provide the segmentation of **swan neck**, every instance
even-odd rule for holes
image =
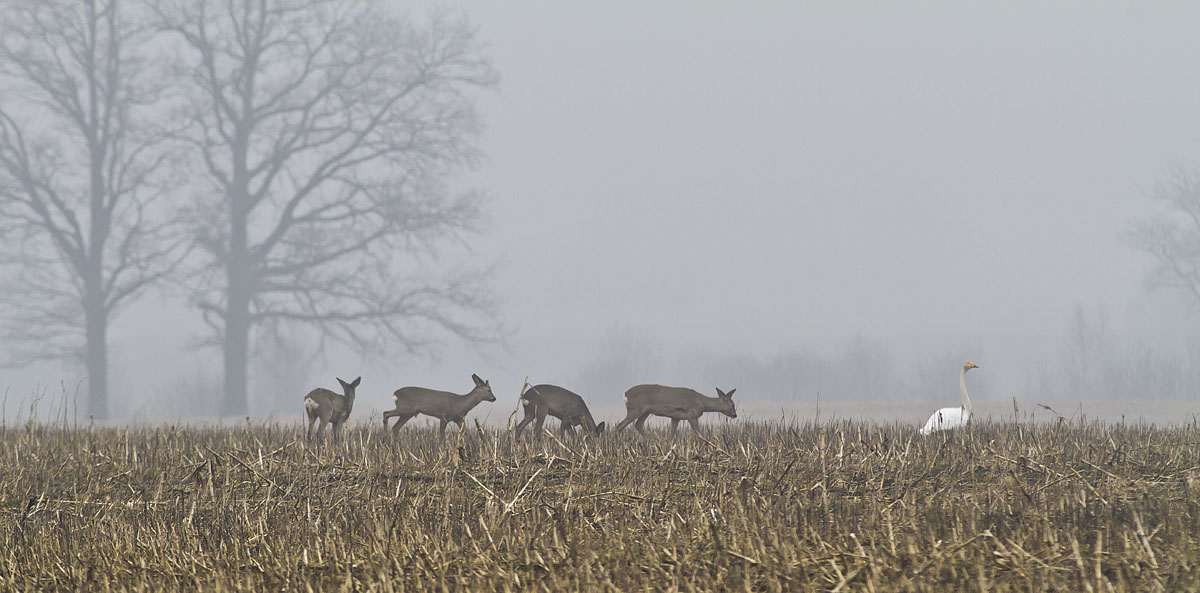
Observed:
[[[967,413],[971,412],[971,405],[965,383],[965,376],[967,372],[968,368],[963,368],[960,374],[960,390],[962,401],[962,407]]]

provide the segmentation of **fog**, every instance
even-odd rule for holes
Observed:
[[[735,387],[744,418],[808,420],[815,414],[920,423],[935,406],[957,402],[957,368],[968,358],[982,367],[967,378],[977,414],[998,419],[1051,406],[1063,414],[1184,422],[1197,404],[1200,329],[1193,302],[1184,293],[1148,287],[1151,260],[1129,244],[1130,223],[1161,210],[1150,194],[1167,165],[1200,156],[1200,71],[1194,67],[1200,7],[1192,3],[774,3],[753,7],[715,2],[500,3],[479,1],[443,4],[463,11],[477,29],[501,83],[479,94],[481,164],[452,181],[486,194],[482,232],[452,250],[490,268],[503,339],[478,345],[439,333],[433,354],[387,345],[367,355],[303,329],[285,330],[280,341],[257,338],[249,367],[251,415],[298,422],[304,392],[362,375],[354,420],[375,422],[396,388],[412,384],[466,393],[472,372],[489,379],[500,401],[475,409],[481,421],[505,422],[525,378],[575,389],[604,417],[620,418],[623,389],[642,382],[688,385],[708,394]],[[197,345],[205,327],[185,297],[167,284],[125,308],[109,330],[113,415],[122,421],[212,418],[222,390],[221,352]],[[47,362],[0,369],[9,422],[43,397],[41,416],[81,389],[81,365]],[[457,266],[453,255],[423,264]]]

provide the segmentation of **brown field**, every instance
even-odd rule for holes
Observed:
[[[1200,589],[1200,430],[1194,424],[1171,428],[1105,424],[977,424],[966,433],[920,438],[909,425],[835,421],[818,424],[727,423],[704,434],[606,435],[602,438],[516,442],[505,432],[474,426],[440,444],[427,429],[408,430],[395,442],[374,426],[347,429],[341,442],[306,444],[297,424],[209,428],[163,427],[59,429],[32,426],[0,430],[0,591],[38,590],[529,591],[1179,591]]]

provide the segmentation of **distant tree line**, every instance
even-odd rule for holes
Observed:
[[[952,401],[957,397],[957,369],[968,355],[990,372],[973,377],[972,395],[984,402],[988,396],[1045,402],[1082,402],[1121,399],[1196,399],[1200,394],[1200,335],[1189,340],[1182,346],[1149,342],[1113,332],[1103,306],[1091,310],[1078,303],[1060,328],[1058,341],[1048,347],[1049,356],[1032,356],[1018,368],[1000,368],[989,363],[986,346],[967,345],[953,350],[915,351],[911,347],[901,350],[882,340],[859,336],[837,344],[822,343],[820,347],[797,347],[765,358],[742,354],[685,354],[671,361],[652,341],[623,328],[612,332],[601,344],[595,357],[578,372],[579,389],[600,401],[611,400],[633,384],[656,381],[655,377],[685,377],[701,389],[733,388],[759,402],[799,403],[842,402],[893,402],[900,403]]]
[[[389,344],[420,352],[446,334],[470,340],[490,340],[498,332],[487,272],[434,261],[447,245],[461,245],[482,228],[483,204],[478,192],[456,190],[454,179],[479,163],[480,118],[475,95],[497,84],[497,75],[474,28],[465,18],[443,13],[417,18],[395,12],[388,3],[359,0],[0,0],[0,270],[7,289],[0,291],[0,330],[10,365],[53,359],[79,360],[87,367],[87,411],[99,419],[110,416],[108,334],[113,321],[156,285],[180,291],[211,331],[206,341],[223,352],[223,415],[242,415],[248,411],[248,363],[256,337],[299,325],[368,353]]]

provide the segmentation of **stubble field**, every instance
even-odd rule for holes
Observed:
[[[1200,589],[1200,428],[1102,424],[977,424],[964,433],[918,437],[910,425],[828,422],[819,424],[729,423],[700,435],[635,434],[516,441],[504,431],[473,426],[440,444],[430,430],[408,429],[395,441],[376,426],[346,429],[340,442],[306,443],[298,425],[250,425],[233,428],[163,427],[64,429],[30,426],[0,430],[0,590],[427,591],[635,591],[1179,591]]]

